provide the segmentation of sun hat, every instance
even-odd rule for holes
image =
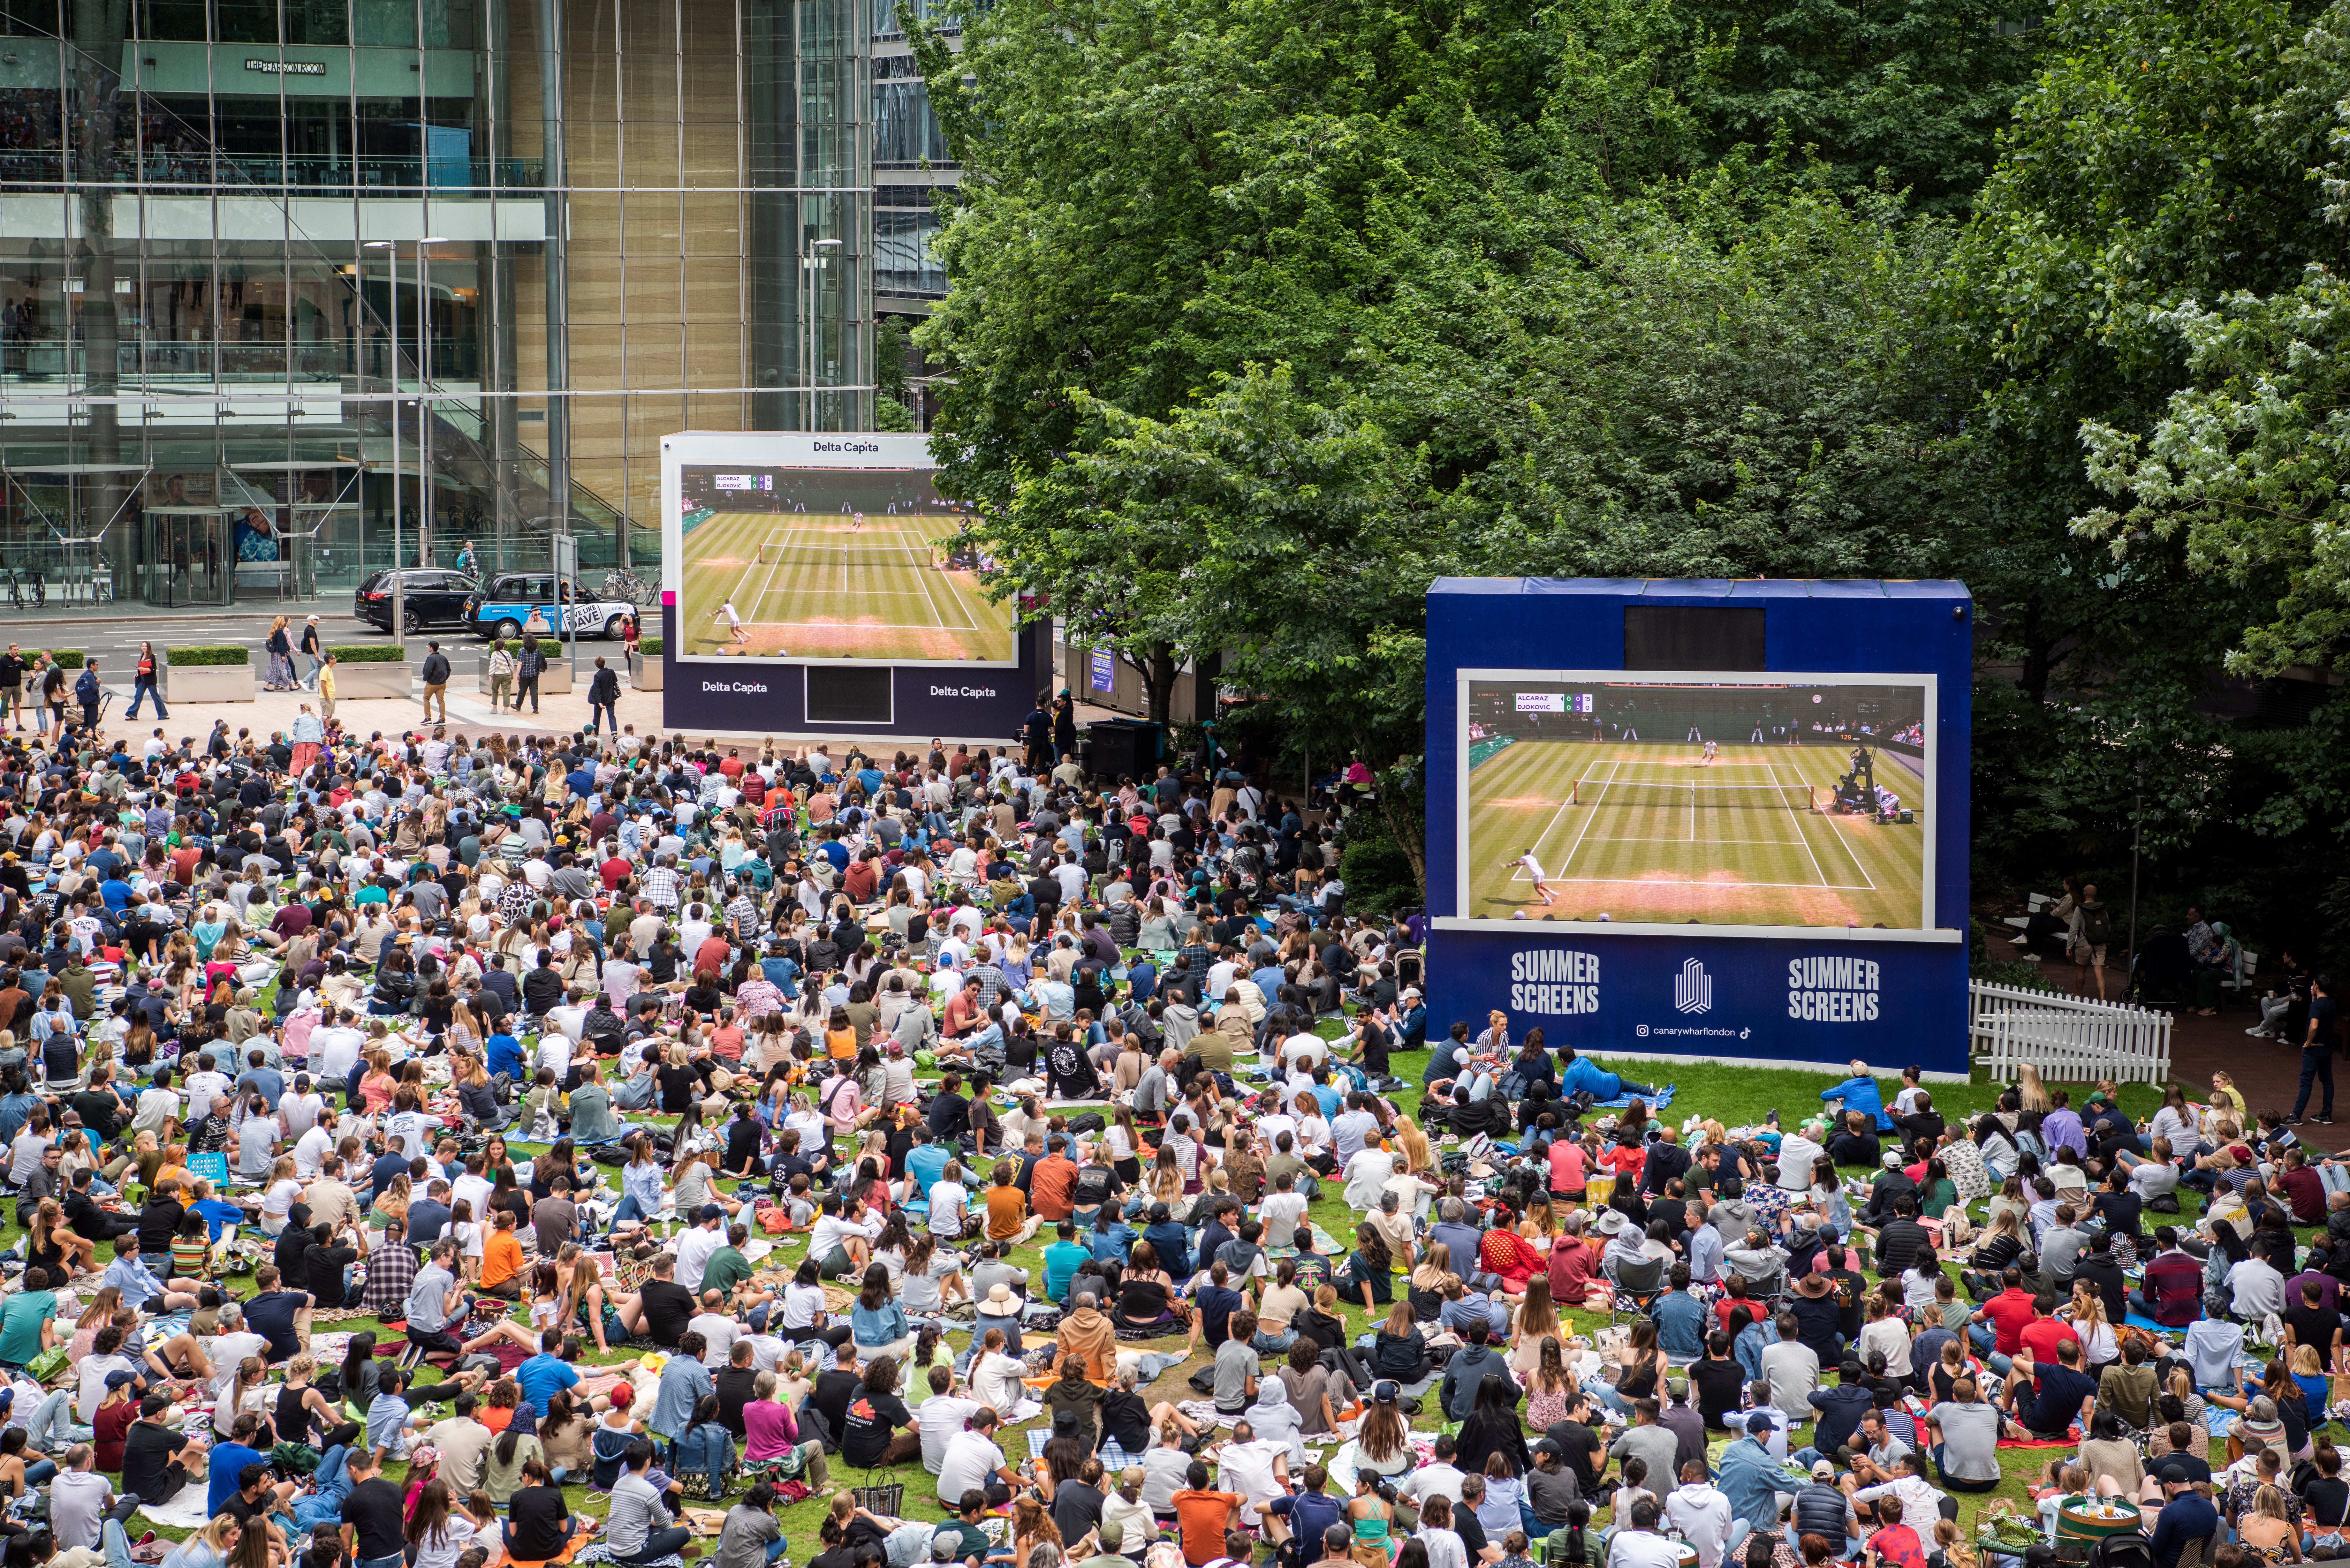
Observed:
[[[1010,1305],[1013,1301],[1013,1294],[1008,1284],[1001,1281],[990,1287],[987,1297],[988,1303],[992,1305]]]

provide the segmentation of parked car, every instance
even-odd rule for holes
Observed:
[[[436,627],[465,627],[469,603],[479,588],[476,579],[466,573],[437,568],[404,568],[380,570],[364,580],[355,591],[354,611],[359,619],[389,632],[393,629],[394,578],[400,578],[401,604],[408,632]]]
[[[600,636],[612,641],[619,639],[624,621],[639,612],[630,602],[584,594],[572,602],[557,606],[554,574],[547,572],[519,572],[499,575],[473,595],[464,608],[464,621],[476,636],[512,639],[520,635],[533,608],[538,610],[553,636],[561,636],[568,628],[582,637]]]

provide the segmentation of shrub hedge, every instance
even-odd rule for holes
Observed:
[[[649,657],[661,655],[664,650],[663,639],[658,636],[640,638],[638,646],[639,653]]]
[[[173,668],[221,667],[250,664],[250,649],[241,646],[196,645],[166,648],[163,651],[165,663]]]
[[[400,662],[403,660],[403,652],[396,642],[354,645],[332,645],[326,649],[336,658],[338,664]]]

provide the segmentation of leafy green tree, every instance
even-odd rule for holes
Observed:
[[[2040,29],[2024,30],[1993,0],[1894,0],[1887,5],[1851,1],[1689,0],[1681,8],[1698,39],[1689,101],[1706,127],[1705,152],[1717,160],[1784,144],[1804,150],[1823,164],[1836,192],[1850,199],[1871,190],[1908,191],[1917,209],[1945,215],[1963,213],[1993,166],[1996,137],[2038,67]]]

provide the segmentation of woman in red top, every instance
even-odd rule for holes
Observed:
[[[1504,1207],[1504,1221],[1484,1231],[1480,1246],[1480,1268],[1502,1278],[1503,1293],[1513,1296],[1523,1295],[1528,1280],[1545,1270],[1545,1262],[1541,1252],[1514,1230],[1515,1215]]]
[[[130,719],[138,719],[142,700],[152,700],[158,719],[168,719],[168,711],[157,687],[158,661],[151,642],[142,641],[134,667],[134,694],[127,714]]]

